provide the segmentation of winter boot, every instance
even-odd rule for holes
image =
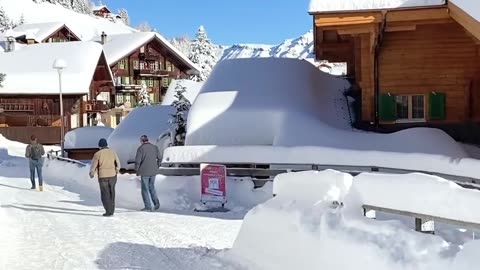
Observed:
[[[42,192],[43,192],[43,186],[39,186],[39,191]]]
[[[32,186],[31,189],[31,190],[35,190],[36,188],[36,186]]]

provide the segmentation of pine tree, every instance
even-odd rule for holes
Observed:
[[[200,68],[200,75],[194,75],[190,78],[195,81],[205,81],[208,77],[213,68],[217,61],[216,55],[217,53],[217,49],[215,45],[209,40],[206,32],[204,27],[200,26],[196,35],[196,38],[191,45],[190,50],[189,59]]]
[[[145,83],[143,81],[142,86],[138,93],[138,105],[141,106],[150,106],[151,104],[150,96],[147,90],[147,87]]]
[[[23,25],[25,22],[24,14],[22,12],[18,25]]]
[[[173,117],[169,120],[170,126],[171,140],[172,140],[171,144],[174,146],[180,146],[185,144],[186,130],[188,112],[191,106],[190,101],[183,95],[186,91],[186,87],[183,86],[178,80],[175,89],[175,96],[176,100],[172,104],[175,108],[175,114],[170,115]]]
[[[152,28],[147,22],[144,22],[140,24],[135,27],[135,29],[140,31],[143,32],[156,32],[156,29]]]
[[[4,86],[2,84],[5,79],[6,75],[7,74],[1,73],[0,74],[0,88]]]
[[[129,19],[128,11],[125,9],[123,8],[118,11],[118,15],[120,16],[122,22],[126,25],[130,25],[130,17]]]
[[[0,6],[0,32],[3,32],[11,28],[12,28],[12,24],[11,20],[10,20],[2,6]]]

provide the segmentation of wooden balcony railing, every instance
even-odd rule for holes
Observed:
[[[140,76],[144,75],[153,76],[168,76],[172,75],[171,72],[165,70],[161,70],[149,69],[134,68],[134,71],[135,75],[139,75]]]
[[[84,110],[87,112],[99,112],[108,111],[111,107],[110,105],[103,103],[105,102],[92,101],[88,101],[84,103]]]

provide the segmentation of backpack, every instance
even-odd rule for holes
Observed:
[[[37,160],[41,159],[43,154],[42,153],[42,146],[39,144],[34,144],[36,145],[31,145],[31,150],[30,148],[31,153],[30,158],[33,160]]]

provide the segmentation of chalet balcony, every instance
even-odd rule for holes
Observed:
[[[86,101],[84,104],[84,111],[87,112],[104,112],[109,110],[110,108],[111,110],[111,106],[110,106],[104,102],[92,101]]]
[[[136,76],[161,77],[167,77],[172,75],[174,73],[164,70],[146,69],[142,69],[137,67],[135,68],[134,69],[134,75]]]
[[[141,90],[142,86],[141,85],[121,84],[115,86],[115,90],[118,92],[124,92],[122,93],[131,92],[136,92],[140,90]]]

